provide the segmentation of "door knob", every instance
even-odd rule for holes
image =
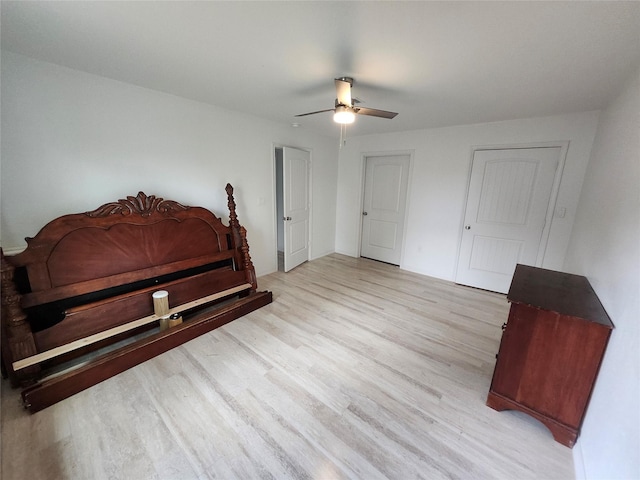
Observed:
[[[363,214],[363,216],[367,216],[369,214],[365,211],[361,214]]]
[[[467,225],[463,228],[465,228],[465,230],[470,230],[471,226],[469,225]]]
[[[293,219],[292,218],[288,216],[287,217],[283,217],[284,222],[285,221],[289,221]]]

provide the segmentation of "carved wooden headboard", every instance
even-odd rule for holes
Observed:
[[[105,204],[93,211],[62,216],[50,222],[33,238],[27,238],[27,249],[18,255],[2,258],[2,354],[3,364],[14,385],[36,385],[22,392],[25,403],[34,411],[82,389],[90,377],[105,379],[108,373],[120,371],[166,350],[195,336],[212,329],[271,301],[271,292],[257,292],[257,283],[244,228],[238,223],[232,186],[227,185],[229,225],[225,226],[218,217],[205,208],[188,206],[141,192],[136,196]],[[158,290],[167,290],[171,311],[192,312],[229,298],[236,298],[237,310],[226,304],[223,317],[215,310],[197,314],[195,318],[174,329],[156,333],[126,347],[126,351],[112,352],[99,357],[103,363],[89,362],[90,367],[77,368],[65,376],[49,380],[41,378],[46,367],[91,349],[89,345],[102,346],[155,324],[152,293]]]

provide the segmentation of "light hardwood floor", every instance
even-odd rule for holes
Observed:
[[[305,264],[286,274],[278,272],[259,279],[259,287],[274,292],[274,303],[31,416],[20,408],[18,392],[2,384],[2,479],[254,479],[440,479],[573,479],[572,451],[554,441],[550,433],[538,422],[516,412],[497,412],[484,406],[508,304],[503,296],[409,273],[389,265],[334,254]]]

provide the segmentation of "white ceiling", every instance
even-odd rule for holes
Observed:
[[[602,108],[622,82],[640,65],[640,2],[328,2],[324,1],[200,2],[106,2],[2,1],[2,49],[72,68],[289,124],[298,120],[303,128],[334,136],[338,130],[329,113],[294,119],[295,114],[334,107],[334,77],[354,76],[353,95],[362,101],[362,106],[400,112],[394,120],[360,116],[350,129],[349,136],[585,111]]]

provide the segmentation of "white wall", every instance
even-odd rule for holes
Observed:
[[[224,187],[228,181],[234,186],[239,219],[247,229],[251,255],[258,275],[276,271],[275,192],[273,146],[278,143],[312,150],[313,210],[311,257],[316,258],[334,251],[337,168],[338,153],[335,139],[322,137],[285,125],[38,61],[14,53],[2,52],[2,112],[1,217],[2,247],[7,251],[25,246],[24,237],[34,235],[48,221],[62,214],[91,210],[104,203],[143,191],[190,205],[206,206],[226,221],[227,209]]]
[[[567,271],[583,275],[588,278],[615,326],[597,381],[578,442],[573,451],[578,477],[591,480],[602,479],[640,479],[640,71],[633,76],[619,95],[601,115],[591,159],[587,171],[565,265]]]
[[[340,152],[336,231],[336,251],[353,256],[358,256],[360,235],[363,176],[363,153],[413,151],[412,175],[409,188],[407,226],[401,268],[448,280],[454,279],[471,163],[472,149],[479,146],[508,146],[570,141],[556,206],[566,208],[566,217],[553,219],[543,267],[558,269],[562,267],[586,167],[588,162],[598,117],[597,111],[578,114],[518,120],[350,138]]]

